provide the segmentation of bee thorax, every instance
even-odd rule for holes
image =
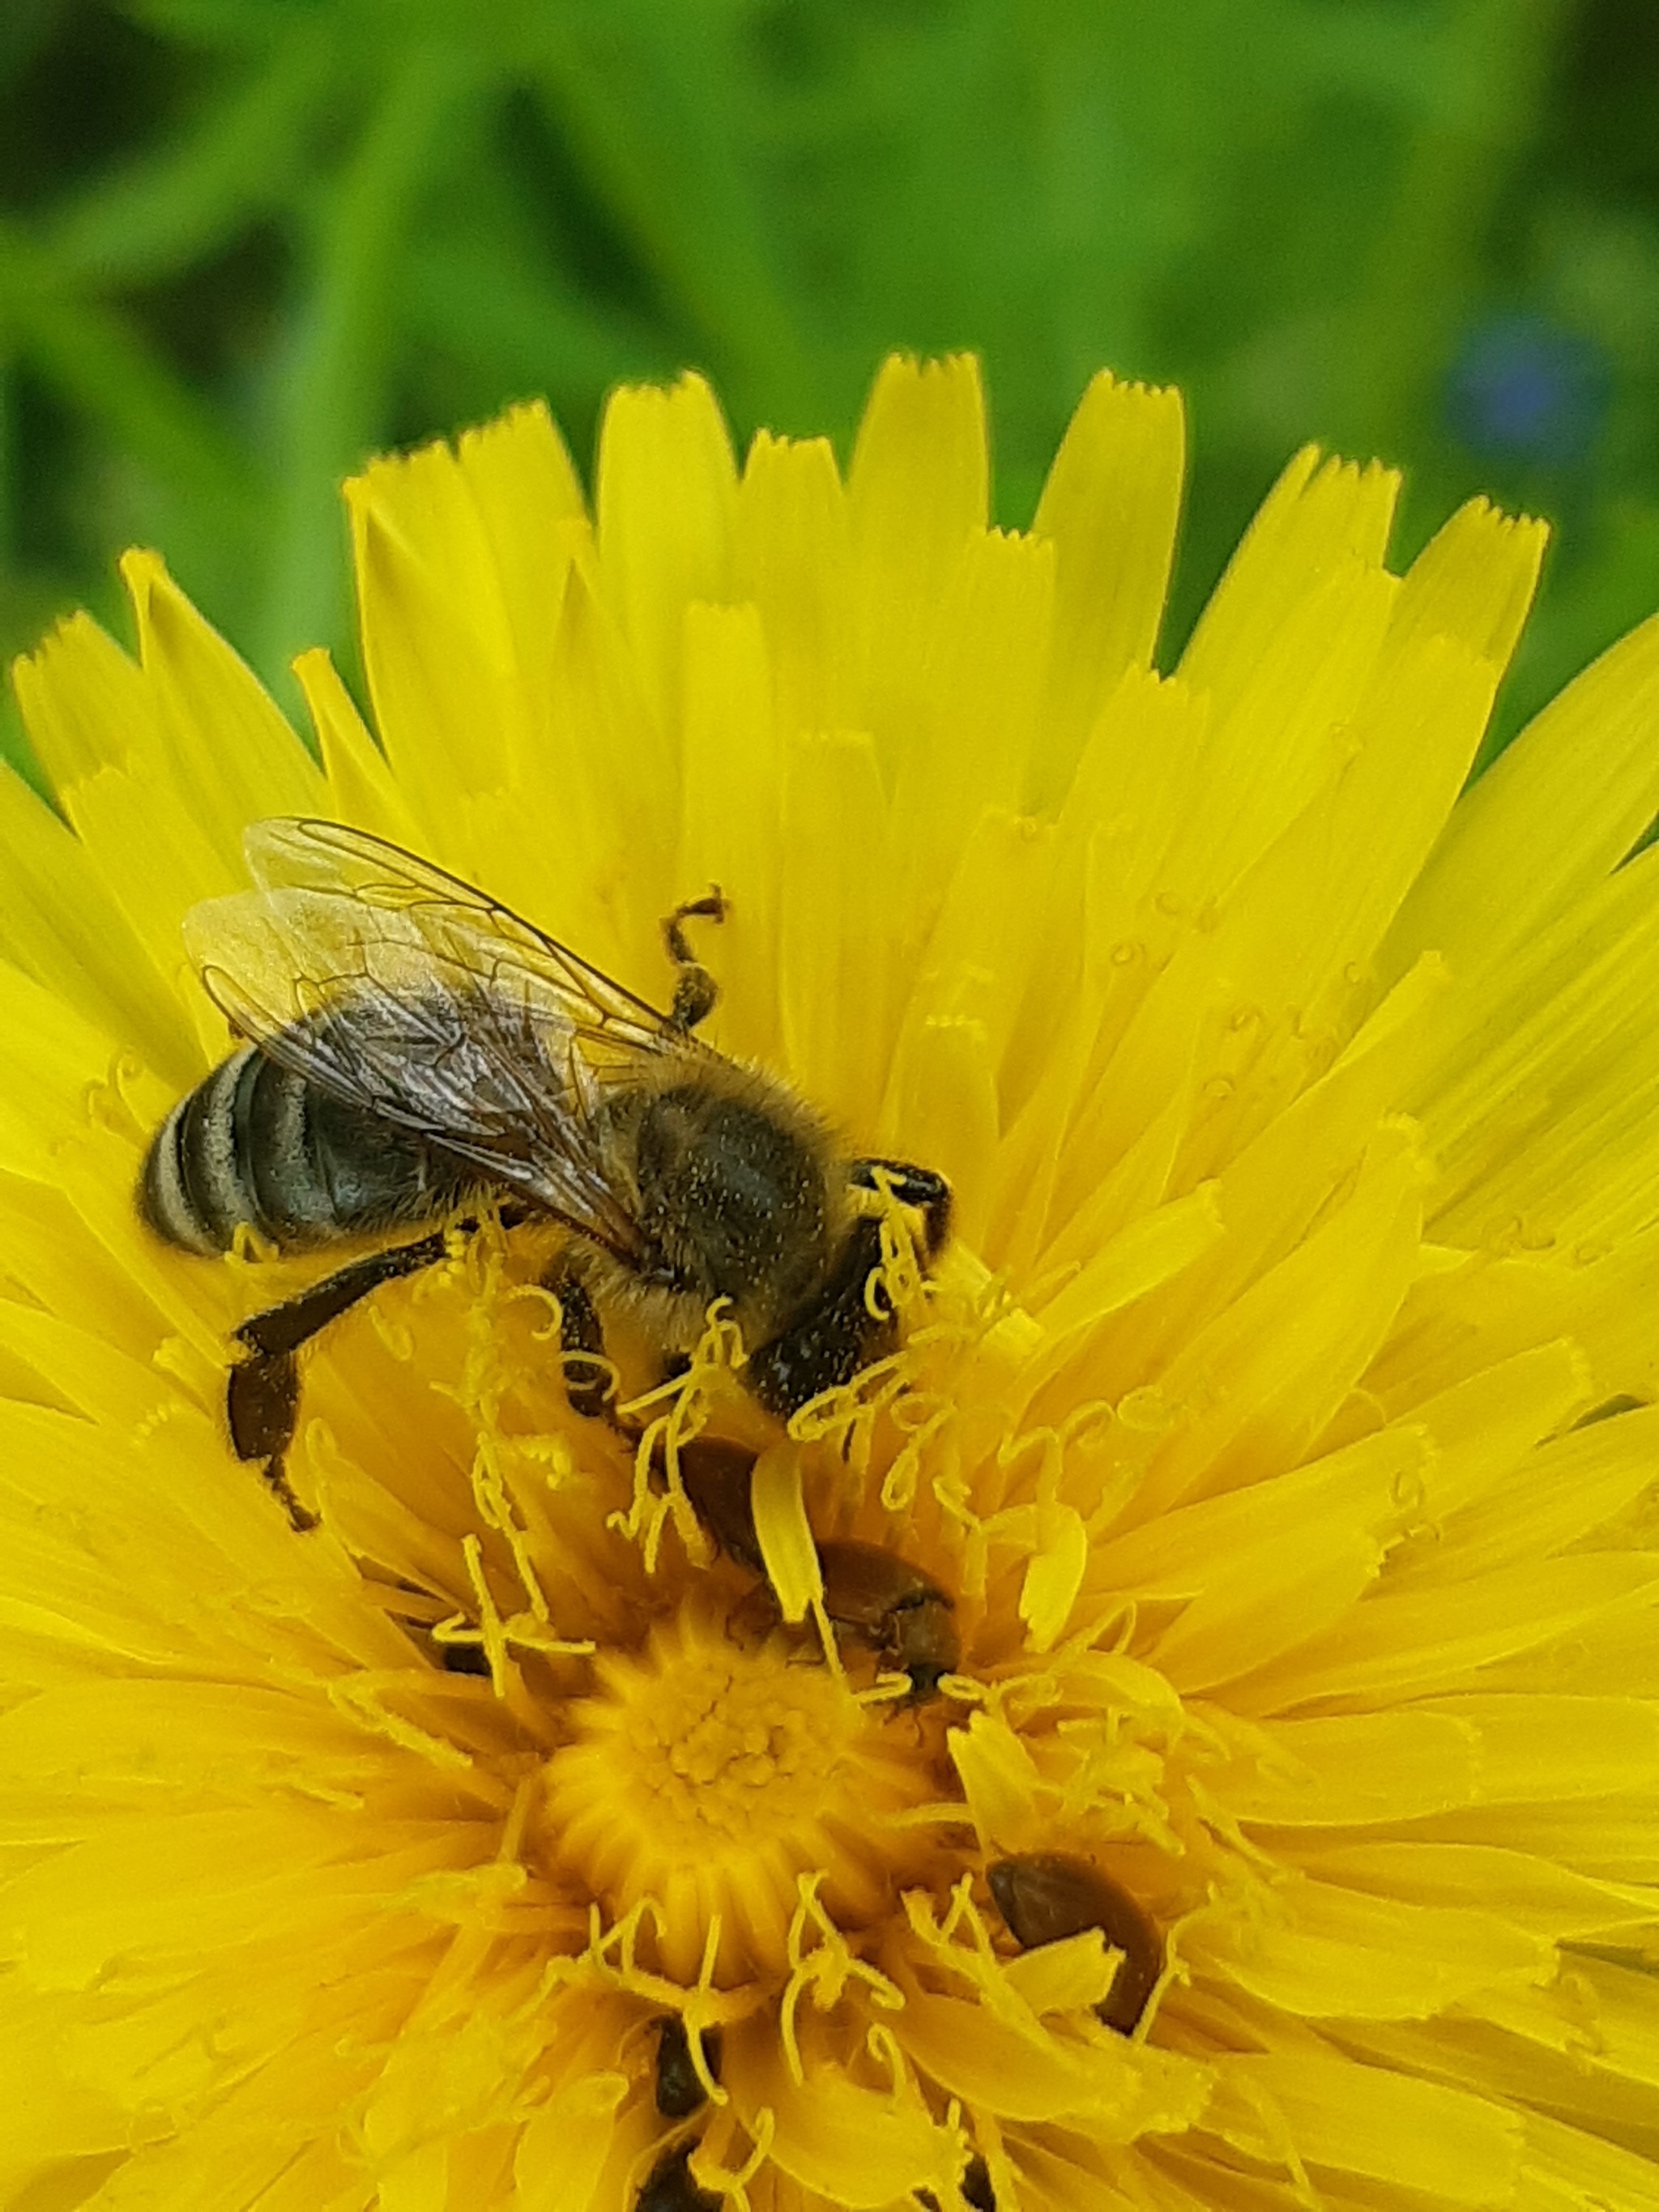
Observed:
[[[713,1088],[689,1082],[617,1103],[617,1135],[630,1155],[641,1230],[649,1246],[662,1288],[707,1303],[729,1297],[757,1341],[770,1334],[817,1291],[829,1272],[832,1230],[830,1198],[824,1165],[811,1145],[776,1114]]]

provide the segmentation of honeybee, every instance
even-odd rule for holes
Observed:
[[[1012,1855],[989,1865],[987,1880],[1006,1923],[1023,1949],[1039,1947],[1097,1927],[1122,1955],[1109,1993],[1094,2009],[1104,2024],[1126,2035],[1134,2030],[1164,1968],[1164,1942],[1158,1927],[1136,1898],[1088,1860],[1068,1853]]]
[[[658,1011],[481,891],[378,837],[321,820],[278,819],[253,825],[244,842],[256,890],[199,906],[185,921],[186,944],[210,995],[245,1042],[170,1112],[150,1146],[139,1180],[138,1210],[156,1235],[187,1251],[222,1254],[248,1229],[284,1252],[329,1247],[423,1224],[428,1234],[370,1253],[241,1325],[226,1394],[229,1434],[239,1458],[259,1464],[298,1528],[314,1520],[289,1489],[283,1462],[297,1422],[300,1348],[374,1288],[442,1259],[452,1226],[476,1227],[476,1212],[492,1206],[508,1228],[535,1219],[568,1232],[548,1286],[560,1297],[562,1353],[602,1360],[605,1314],[631,1315],[672,1374],[698,1341],[711,1304],[724,1297],[750,1351],[744,1379],[761,1406],[783,1419],[886,1349],[893,1324],[872,1316],[866,1288],[880,1257],[880,1224],[867,1197],[883,1184],[921,1216],[924,1255],[933,1258],[949,1234],[951,1190],[941,1176],[908,1163],[842,1156],[820,1116],[777,1077],[726,1058],[693,1034],[718,1000],[714,980],[690,953],[684,923],[726,915],[718,890],[678,907],[662,927],[676,977],[670,1010]],[[604,1397],[592,1370],[572,1391],[579,1412],[599,1413]]]
[[[955,1670],[960,1656],[960,1640],[952,1615],[955,1601],[918,1567],[887,1548],[854,1540],[831,1540],[817,1543],[825,1615],[842,1636],[873,1652],[881,1664],[911,1679],[910,1705],[922,1703],[937,1695],[941,1678]],[[757,1574],[765,1571],[752,1510],[750,1478],[757,1455],[744,1447],[720,1439],[698,1437],[679,1447],[680,1474],[688,1498],[702,1525],[726,1555]]]

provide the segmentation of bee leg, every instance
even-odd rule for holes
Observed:
[[[298,1532],[317,1526],[317,1518],[295,1498],[287,1480],[283,1460],[295,1432],[299,1400],[298,1352],[304,1344],[357,1301],[383,1284],[441,1261],[449,1248],[446,1232],[439,1231],[415,1242],[354,1261],[292,1299],[253,1316],[233,1332],[246,1355],[231,1367],[228,1379],[226,1408],[233,1449],[244,1462],[261,1462],[264,1475]]]
[[[289,1353],[247,1358],[232,1366],[228,1378],[226,1406],[232,1444],[238,1458],[246,1462],[261,1462],[264,1477],[283,1507],[295,1530],[301,1534],[318,1525],[317,1516],[301,1503],[288,1483],[283,1455],[295,1430],[299,1395],[297,1357]]]
[[[688,918],[703,918],[722,922],[727,911],[726,902],[717,886],[702,898],[681,903],[661,923],[667,954],[678,970],[669,1022],[672,1028],[688,1035],[706,1018],[718,1000],[718,987],[710,972],[695,959],[681,924]]]
[[[605,1352],[602,1325],[586,1284],[568,1261],[561,1257],[542,1279],[542,1287],[557,1299],[560,1311],[560,1346],[565,1363],[565,1385],[572,1411],[586,1419],[604,1418],[612,1379],[603,1365]],[[577,1376],[570,1372],[573,1363],[578,1369]]]
[[[941,1250],[950,1234],[953,1196],[950,1184],[935,1172],[910,1163],[879,1158],[867,1158],[852,1161],[848,1170],[849,1180],[859,1188],[877,1189],[877,1170],[881,1171],[893,1194],[902,1204],[920,1210],[923,1216],[925,1256],[931,1261]]]
[[[786,1419],[823,1390],[849,1382],[860,1368],[890,1347],[893,1323],[872,1316],[865,1297],[870,1276],[881,1262],[880,1224],[872,1218],[855,1220],[842,1259],[818,1299],[793,1324],[750,1354],[744,1376],[750,1389],[762,1407]]]

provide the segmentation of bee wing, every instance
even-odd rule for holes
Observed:
[[[305,889],[380,913],[410,915],[416,933],[440,957],[459,959],[481,979],[518,967],[546,1000],[560,1007],[591,1057],[602,1065],[608,1053],[654,1052],[679,1039],[665,1016],[563,945],[478,890],[386,841],[340,824],[311,818],[279,817],[252,823],[244,834],[244,848],[254,881],[264,892]]]
[[[207,902],[186,917],[185,942],[210,993],[233,1025],[276,1061],[348,1102],[439,1145],[628,1260],[639,1255],[639,1227],[605,1176],[594,1127],[607,1078],[684,1042],[653,1009],[484,895],[382,841],[329,823],[280,820],[249,832],[249,855],[260,890]]]

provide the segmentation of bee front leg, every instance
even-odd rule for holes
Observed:
[[[644,1430],[624,1419],[611,1401],[617,1376],[607,1353],[602,1322],[586,1281],[568,1255],[562,1255],[541,1278],[541,1288],[557,1300],[560,1312],[559,1334],[567,1395],[572,1411],[587,1419],[603,1419],[632,1446],[638,1443]],[[690,1356],[672,1352],[665,1355],[660,1364],[660,1381],[666,1382],[690,1367]]]
[[[230,1369],[225,1404],[232,1445],[239,1460],[262,1463],[262,1474],[299,1533],[316,1527],[318,1517],[298,1500],[286,1480],[285,1455],[293,1441],[299,1403],[298,1353],[301,1347],[327,1325],[382,1284],[416,1272],[446,1257],[448,1237],[440,1231],[415,1242],[354,1261],[292,1299],[253,1316],[232,1333],[246,1354]],[[460,1224],[462,1230],[476,1229],[476,1221]]]
[[[930,1261],[937,1256],[948,1239],[951,1224],[952,1194],[949,1182],[936,1172],[908,1162],[872,1157],[853,1160],[848,1168],[848,1180],[860,1188],[878,1189],[878,1170],[899,1203],[920,1211],[923,1217],[924,1256]]]

